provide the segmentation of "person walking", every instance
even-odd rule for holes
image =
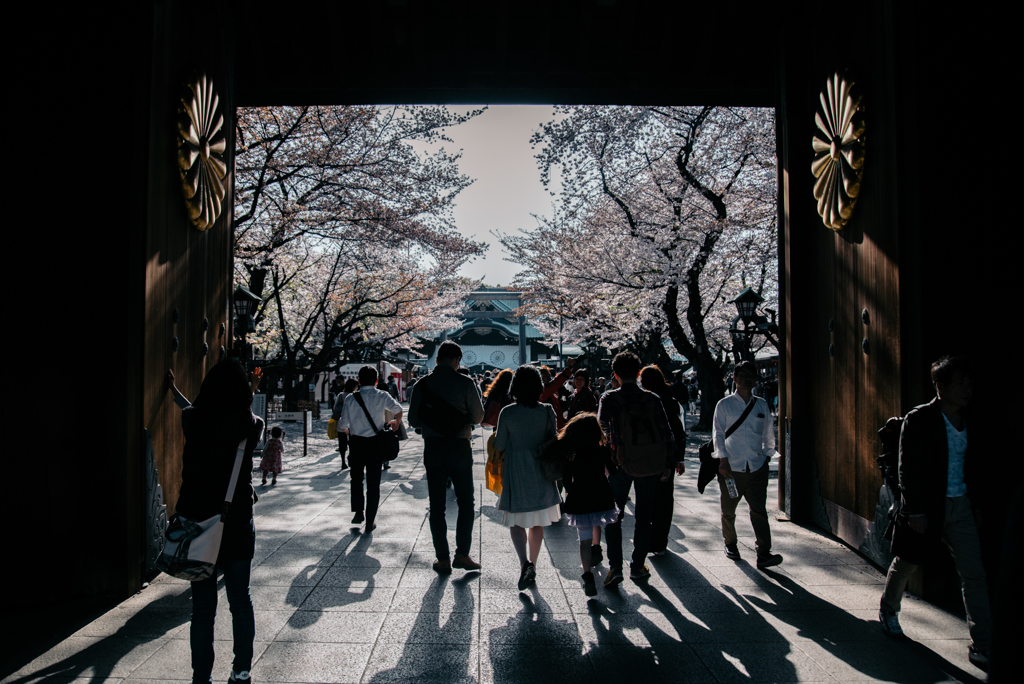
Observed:
[[[639,358],[631,352],[621,352],[613,358],[613,382],[618,382],[620,387],[602,395],[598,416],[612,448],[617,469],[608,477],[620,515],[615,523],[607,525],[606,532],[610,570],[604,581],[605,587],[614,587],[623,581],[623,560],[621,523],[630,489],[635,489],[635,526],[630,574],[631,579],[638,581],[650,578],[650,571],[645,563],[650,543],[657,483],[663,477],[667,478],[675,463],[675,450],[672,432],[660,398],[654,393],[641,389],[637,383],[641,366]]]
[[[562,481],[566,491],[566,498],[561,511],[567,515],[569,525],[577,528],[578,532],[584,591],[587,596],[594,596],[597,592],[592,568],[600,562],[600,545],[593,543],[594,531],[617,521],[619,514],[607,474],[616,470],[603,431],[595,413],[586,412],[576,414],[559,433],[557,450],[562,460]]]
[[[481,422],[484,414],[480,393],[472,379],[458,373],[462,357],[462,349],[456,342],[444,341],[438,349],[436,366],[433,372],[419,380],[413,388],[409,404],[409,422],[418,431],[422,430],[424,445],[423,459],[428,482],[429,520],[432,539],[436,555],[433,568],[437,573],[450,574],[453,567],[468,570],[479,570],[482,566],[470,557],[475,511],[472,450],[471,446],[472,426]],[[450,477],[455,492],[458,509],[455,556],[451,559],[447,533],[446,511],[447,483]],[[421,406],[432,410],[421,412]]]
[[[505,453],[502,475],[502,491],[497,508],[502,512],[502,524],[509,527],[512,541],[521,565],[518,589],[523,592],[536,578],[535,564],[542,544],[544,527],[560,520],[560,498],[554,482],[547,480],[540,461],[543,445],[557,435],[555,412],[550,405],[541,403],[539,399],[544,389],[541,375],[537,368],[527,365],[516,369],[511,386],[511,394],[515,402],[502,410],[499,416],[494,448]]]
[[[332,407],[335,405],[338,395],[342,393],[344,385],[344,379],[339,373],[331,380],[329,387],[329,402]]]
[[[740,560],[735,526],[736,510],[741,497],[747,501],[751,523],[754,529],[756,542],[757,568],[762,569],[781,564],[784,558],[779,554],[771,554],[771,536],[766,507],[769,476],[769,462],[775,450],[774,424],[764,399],[753,396],[752,391],[758,377],[755,365],[747,360],[735,366],[733,374],[736,391],[718,402],[713,419],[713,438],[716,454],[720,460],[718,479],[721,493],[722,525],[726,557],[735,560]]]
[[[332,419],[337,422],[343,412],[345,398],[360,388],[357,380],[350,378],[345,381],[342,392],[337,395],[333,408]],[[341,470],[345,470],[349,467],[346,461],[346,455],[348,451],[349,439],[349,435],[338,430],[338,443],[342,461]]]
[[[236,360],[223,360],[207,372],[194,403],[190,403],[176,387],[174,373],[168,369],[165,386],[172,392],[176,404],[182,408],[181,424],[185,438],[177,513],[190,520],[203,521],[225,510],[225,493],[231,478],[240,442],[245,441],[245,450],[230,508],[222,516],[223,532],[215,571],[209,578],[191,583],[192,605],[190,640],[193,684],[209,684],[214,664],[214,624],[218,599],[218,575],[223,574],[225,591],[232,619],[233,660],[228,682],[248,682],[254,653],[255,621],[250,591],[251,564],[255,551],[255,531],[253,505],[256,499],[251,476],[253,468],[252,454],[263,433],[266,424],[251,412],[252,395],[262,376],[258,367],[250,376]]]
[[[513,400],[509,395],[513,374],[512,370],[504,369],[490,383],[484,396],[484,417],[480,425],[486,428],[496,429],[499,415],[502,409],[511,404]]]
[[[585,368],[580,368],[573,376],[573,383],[575,390],[568,404],[568,419],[571,420],[574,416],[584,412],[596,413],[598,408],[598,398],[591,387],[591,381],[589,371]]]
[[[566,368],[557,375],[552,378],[550,369],[544,365],[539,368],[544,386],[540,398],[540,402],[550,404],[556,416],[558,430],[563,427],[566,421],[565,414],[565,407],[560,393],[568,379],[573,376],[573,369],[578,359],[571,358],[566,361]]]
[[[684,461],[686,440],[686,433],[679,415],[681,407],[673,395],[672,388],[666,383],[663,373],[657,365],[650,365],[642,369],[640,376],[640,383],[643,389],[657,394],[660,399],[671,429],[676,452],[675,461],[675,468],[656,482],[650,546],[650,553],[654,556],[663,556],[667,553],[668,541],[674,510],[674,474],[682,475],[685,471]]]
[[[599,405],[599,398],[591,389],[589,371],[585,368],[580,368],[573,376],[575,391],[568,403],[568,419],[571,420],[575,416],[585,412],[596,413]],[[600,563],[603,559],[601,544],[602,525],[594,525],[591,535],[593,560],[595,564]]]
[[[365,523],[364,532],[371,533],[376,526],[375,521],[380,499],[380,482],[383,457],[377,449],[375,437],[378,429],[382,429],[386,421],[385,411],[391,411],[395,417],[390,423],[393,431],[398,432],[402,414],[402,407],[389,393],[376,388],[378,372],[375,367],[367,365],[358,370],[359,390],[346,396],[337,429],[348,433],[351,452],[351,507],[354,514],[352,524]],[[363,488],[364,472],[366,484],[366,493],[364,498]]]
[[[973,385],[967,360],[962,357],[943,357],[932,365],[930,374],[937,395],[930,403],[913,408],[904,419],[899,441],[899,478],[902,502],[900,521],[893,533],[892,550],[895,556],[889,569],[880,603],[879,617],[884,632],[893,636],[904,635],[898,619],[902,597],[910,577],[921,563],[925,562],[941,541],[950,549],[962,582],[962,591],[971,642],[968,652],[969,662],[986,671],[992,639],[992,622],[986,576],[982,560],[978,531],[973,511],[983,503],[983,462],[971,447],[965,410],[973,396]]]

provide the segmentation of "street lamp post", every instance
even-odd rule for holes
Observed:
[[[246,335],[251,332],[255,332],[254,314],[258,305],[262,302],[262,299],[247,288],[239,286],[233,294],[233,306],[236,320],[235,329],[235,336],[239,341],[239,354],[241,362],[246,363],[253,358],[252,345],[246,342]]]
[[[597,338],[591,338],[584,346],[589,363],[594,369],[595,375],[600,372],[599,362],[597,356],[601,348],[598,342]]]
[[[734,349],[738,349],[740,354],[744,359],[753,361],[753,354],[750,350],[751,341],[755,334],[762,334],[778,351],[780,347],[778,339],[779,330],[775,318],[775,311],[771,309],[764,309],[771,315],[771,319],[757,313],[757,306],[765,301],[761,296],[750,288],[744,288],[736,297],[728,302],[736,304],[738,314],[733,320],[729,331],[733,341]],[[745,326],[741,329],[737,327],[740,320]]]

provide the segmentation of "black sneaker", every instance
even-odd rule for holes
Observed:
[[[624,581],[623,573],[621,568],[611,569],[610,571],[604,580],[604,586],[609,589],[615,587]]]
[[[365,519],[363,511],[359,511],[355,513],[355,514],[352,520],[352,524],[359,524],[363,523]]]
[[[769,554],[763,555],[759,555],[756,564],[758,569],[763,569],[779,565],[783,562],[783,557],[779,554]]]
[[[889,636],[898,637],[902,637],[904,634],[899,622],[898,613],[885,610],[879,610],[879,618],[883,632]]]
[[[733,560],[740,560],[740,553],[736,544],[725,544],[725,555],[729,558]]]
[[[586,596],[595,596],[597,593],[596,585],[593,573],[589,571],[581,575],[584,583],[584,591]]]
[[[525,591],[528,586],[535,581],[536,573],[535,567],[533,563],[527,562],[522,568],[520,577],[518,583],[518,587],[519,591]]]
[[[630,564],[630,579],[636,581],[648,580],[650,578],[651,574],[649,567],[644,564]]]

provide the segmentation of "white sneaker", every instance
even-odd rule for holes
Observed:
[[[903,636],[904,633],[899,622],[898,613],[880,610],[879,617],[883,632],[891,636]]]

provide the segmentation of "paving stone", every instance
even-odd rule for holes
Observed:
[[[491,644],[532,644],[573,646],[581,643],[581,637],[575,618],[572,613],[556,614],[549,613],[511,614],[485,613],[480,616],[480,629],[483,639]]]
[[[773,549],[786,557],[783,565],[764,572],[755,569],[754,537],[742,511],[739,527],[740,563],[724,557],[717,496],[696,494],[696,460],[679,480],[667,556],[647,559],[652,578],[606,591],[600,584],[609,571],[607,560],[595,568],[599,594],[587,598],[583,592],[576,529],[562,522],[546,528],[534,586],[518,592],[519,561],[492,495],[480,483],[485,458],[481,430],[475,431],[476,513],[471,554],[484,565],[482,571],[439,576],[430,568],[435,556],[427,519],[427,491],[419,436],[411,438],[382,482],[382,503],[373,535],[351,525],[349,472],[340,470],[334,444],[318,433],[307,457],[291,442],[278,486],[261,487],[251,591],[256,612],[255,681],[302,684],[317,682],[574,682],[578,681],[721,682],[979,682],[985,676],[967,662],[969,638],[964,619],[907,595],[901,621],[911,639],[896,641],[881,634],[876,611],[884,573],[847,546],[813,529],[773,521]],[[119,604],[3,681],[190,682],[189,621],[191,592],[188,583],[161,574],[145,590]],[[223,679],[231,660],[231,619],[222,585],[215,631],[216,681]],[[453,546],[457,507],[451,491],[446,501],[449,543]],[[624,522],[624,551],[629,554],[635,521],[631,501]],[[769,501],[775,501],[777,481],[770,481]]]
[[[388,614],[380,631],[378,641],[390,643],[447,644],[475,643],[479,640],[480,622],[479,614],[474,612],[433,612],[421,611],[417,613],[392,612]]]
[[[306,642],[277,642],[268,647],[259,662],[255,664],[252,673],[254,681],[269,682],[338,683],[351,683],[360,682],[370,657],[373,646],[369,644]]]
[[[70,678],[91,678],[102,681],[107,677],[128,677],[170,641],[141,638],[71,636],[13,673],[13,681],[29,678],[47,679],[51,676],[62,676]]]
[[[414,682],[446,684],[476,684],[479,680],[479,646],[475,644],[425,644],[413,643],[401,644],[380,642],[375,646],[363,680],[367,682]]]
[[[358,643],[373,644],[377,639],[386,614],[381,612],[328,611],[324,612],[318,611],[299,610],[288,615],[274,641],[283,642],[347,643]]]
[[[387,587],[345,588],[344,587],[322,586],[312,589],[300,607],[303,611],[347,611],[370,612],[387,612],[391,604],[395,589]]]
[[[717,682],[716,678],[689,646],[678,643],[655,643],[646,645],[602,644],[590,649],[587,654],[596,672],[600,673],[601,681],[664,682],[708,683]]]
[[[831,682],[831,676],[803,651],[785,642],[765,643],[693,644],[689,645],[718,682]]]
[[[599,681],[593,665],[584,650],[582,644],[570,646],[555,646],[513,643],[482,643],[480,647],[480,681],[485,684],[495,684],[531,682],[580,682]]]

